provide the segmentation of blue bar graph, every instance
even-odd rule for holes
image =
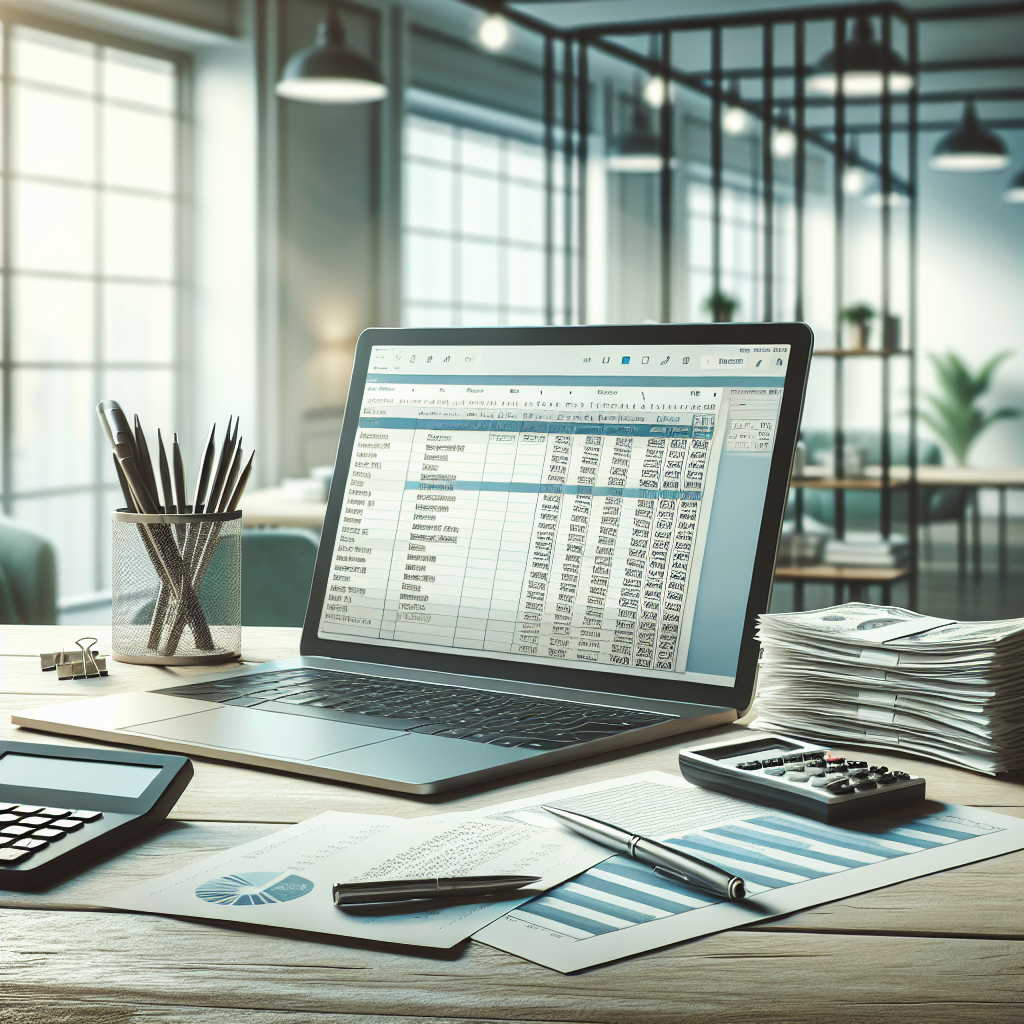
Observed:
[[[991,830],[991,826],[979,825],[972,831],[969,822],[962,829],[945,817],[938,824],[926,817],[875,831],[832,826],[793,817],[766,813],[670,838],[664,841],[712,862],[737,865],[732,870],[744,877],[752,894],[870,865],[856,853],[888,860],[961,841]],[[685,914],[721,902],[717,897],[673,882],[629,857],[615,856],[512,912],[512,917],[544,926],[579,940],[610,933],[671,915]],[[788,881],[771,873],[781,871],[797,880]],[[829,850],[816,850],[812,844],[825,844]],[[902,850],[887,843],[900,843]],[[808,859],[820,866],[802,863]]]

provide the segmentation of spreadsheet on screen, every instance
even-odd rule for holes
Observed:
[[[594,346],[375,346],[370,356],[319,629],[322,638],[625,673],[643,670],[648,677],[731,685],[739,643],[735,603],[745,608],[789,353],[788,346]]]

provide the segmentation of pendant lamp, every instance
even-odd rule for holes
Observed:
[[[607,167],[611,171],[624,173],[656,173],[662,170],[662,161],[660,139],[651,129],[645,105],[640,100],[634,100],[630,129],[610,146],[606,160]],[[674,158],[669,166],[675,166]]]
[[[725,105],[722,115],[722,129],[727,135],[738,136],[747,132],[750,126],[750,116],[742,104],[738,80],[733,79],[727,92],[723,98]]]
[[[332,5],[328,10],[325,19],[319,24],[314,45],[298,52],[289,59],[276,86],[277,95],[286,99],[325,104],[353,104],[380,101],[387,95],[387,89],[379,72],[372,63],[346,46],[345,35],[338,10]]]
[[[1008,187],[1003,193],[1003,197],[1006,202],[1013,203],[1024,203],[1024,168],[1011,181]]]
[[[853,97],[883,95],[887,75],[890,94],[904,94],[912,88],[914,80],[903,58],[890,48],[885,47],[875,39],[870,18],[860,14],[855,20],[852,38],[847,40],[843,52],[843,95]],[[807,81],[808,92],[834,96],[838,90],[837,56],[834,50],[828,52],[817,64]]]
[[[965,105],[960,125],[940,140],[933,151],[930,164],[933,169],[951,171],[987,171],[1003,169],[1009,165],[1010,159],[1006,145],[998,136],[984,128],[978,121],[973,100],[969,100]]]

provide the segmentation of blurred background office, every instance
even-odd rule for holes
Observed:
[[[242,435],[259,450],[246,507],[244,622],[299,625],[342,418],[354,341],[365,326],[466,326],[806,319],[816,333],[816,353],[775,589],[775,611],[851,598],[893,601],[940,615],[982,619],[1024,614],[1024,116],[1024,4],[915,1],[835,5],[757,0],[424,0],[329,3],[317,0],[0,0],[2,223],[0,398],[0,622],[109,622],[110,510],[121,502],[94,405],[110,397],[141,416],[148,434],[177,432],[193,467],[211,421],[240,414]],[[325,18],[331,40],[342,27],[349,79],[362,88],[326,103],[288,60],[312,45]],[[300,85],[279,96],[281,76]]]

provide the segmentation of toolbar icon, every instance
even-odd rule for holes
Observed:
[[[630,358],[632,357],[626,356],[622,356],[621,361],[622,365],[628,365],[630,362]]]
[[[661,361],[660,365],[664,366],[665,365],[669,362],[670,358],[671,357],[667,356]]]

